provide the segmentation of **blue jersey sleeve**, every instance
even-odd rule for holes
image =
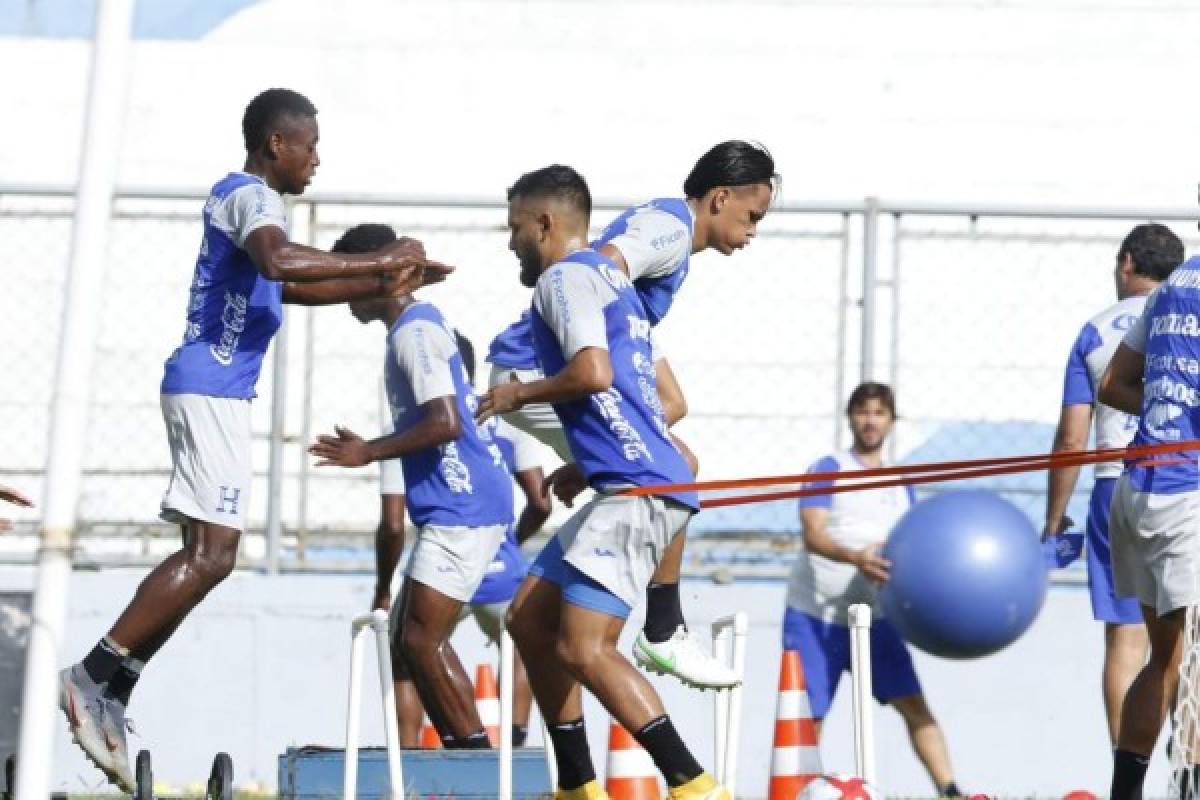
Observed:
[[[832,495],[826,494],[800,498],[798,502],[799,508],[824,508],[828,509],[832,507]],[[831,456],[826,456],[813,464],[807,471],[809,474],[839,471],[840,467],[836,459]],[[804,488],[828,488],[835,484],[833,479],[805,483]]]
[[[1088,323],[1081,331],[1070,353],[1065,374],[1062,405],[1092,405],[1095,401],[1095,389],[1087,363],[1087,356],[1102,345],[1099,333],[1092,324]]]

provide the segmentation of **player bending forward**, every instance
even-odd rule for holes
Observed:
[[[682,531],[699,504],[694,492],[632,498],[621,493],[628,487],[687,482],[692,473],[668,434],[658,400],[646,312],[629,278],[609,259],[586,246],[591,199],[585,180],[570,167],[551,166],[523,175],[508,192],[510,244],[523,269],[538,273],[531,316],[535,348],[546,378],[530,382],[495,385],[481,401],[480,417],[509,412],[533,402],[553,403],[578,469],[599,495],[568,519],[537,558],[510,609],[508,626],[524,658],[535,697],[548,726],[558,764],[558,798],[604,798],[595,777],[584,726],[581,689],[585,686],[648,752],[669,785],[669,798],[715,800],[730,796],[696,761],[675,729],[652,685],[617,649],[618,636],[667,547]]]

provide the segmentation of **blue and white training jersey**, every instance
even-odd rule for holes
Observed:
[[[1148,297],[1144,311],[1127,333],[1123,343],[1132,349],[1145,355],[1142,415],[1132,444],[1136,446],[1194,440],[1200,428],[1200,257],[1193,257],[1177,268],[1164,283]],[[1200,489],[1200,471],[1197,466],[1197,454],[1193,451],[1162,458],[1182,462],[1155,466],[1139,460],[1126,467],[1135,491],[1157,494],[1171,494]]]
[[[828,622],[847,626],[849,606],[858,603],[873,604],[878,591],[854,565],[830,559],[807,550],[801,537],[799,555],[792,569],[787,592],[787,606]],[[911,485],[807,497],[798,500],[798,508],[822,508],[829,511],[825,531],[834,542],[854,550],[885,542],[894,524],[917,500]],[[853,451],[847,450],[826,456],[810,466],[808,473],[846,472],[865,468]],[[828,488],[836,485],[836,480],[822,480],[805,484],[811,488]]]
[[[680,198],[660,198],[625,211],[612,221],[591,245],[594,250],[609,243],[618,249],[625,261],[632,281],[651,325],[657,325],[667,314],[688,273],[692,244],[694,219],[686,201]],[[526,310],[519,319],[496,336],[490,345],[487,361],[498,366],[520,369],[537,369],[538,365],[533,345],[530,315]]]
[[[1123,299],[1091,318],[1084,326],[1076,340],[1069,357],[1065,374],[1062,405],[1093,405],[1096,447],[1100,449],[1126,447],[1136,432],[1138,418],[1096,402],[1097,386],[1117,347],[1127,332],[1142,313],[1146,302],[1146,295],[1137,295]],[[1118,477],[1123,469],[1120,459],[1095,465],[1095,478],[1101,479]]]
[[[488,427],[480,428],[473,423],[478,401],[470,384],[452,332],[439,310],[428,302],[416,302],[406,308],[388,332],[389,345],[385,368],[385,379],[395,432],[402,433],[424,419],[423,404],[440,397],[454,396],[462,431],[456,440],[402,456],[407,508],[414,525],[464,526],[473,527],[510,524],[513,513],[512,491],[507,467]]]
[[[630,279],[609,259],[589,248],[572,253],[542,274],[534,291],[531,320],[537,357],[548,378],[558,374],[575,355],[584,348],[598,347],[609,351],[613,377],[610,389],[578,400],[554,404],[574,459],[593,488],[601,491],[640,486],[691,482],[693,478],[682,456],[669,439],[658,394],[651,348],[650,323]],[[699,502],[694,491],[663,494],[696,510]]]
[[[258,176],[238,172],[229,174],[213,187],[203,210],[203,236],[190,290],[183,341],[167,360],[161,388],[162,394],[189,394],[248,399],[256,396],[255,388],[265,353],[282,320],[282,282],[266,279],[244,249],[246,238],[257,229],[272,225],[286,230],[286,214],[282,198]]]

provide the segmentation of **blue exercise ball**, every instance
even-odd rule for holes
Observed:
[[[1043,603],[1049,579],[1038,536],[1028,518],[1012,504],[992,492],[975,490],[948,492],[916,504],[896,522],[881,553],[891,562],[890,579],[880,590],[881,611],[913,645],[931,654],[951,659],[969,659],[991,654],[1014,642],[1034,621]]]

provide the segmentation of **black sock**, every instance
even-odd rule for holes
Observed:
[[[664,777],[669,787],[675,787],[685,784],[702,774],[703,770],[682,741],[668,716],[664,715],[652,720],[633,736],[649,754]]]
[[[681,625],[686,627],[681,606],[678,582],[668,584],[649,584],[646,590],[647,608],[643,631],[650,642],[658,643],[668,640]]]
[[[528,737],[528,725],[513,724],[511,736],[513,747],[523,747]]]
[[[1110,794],[1110,800],[1142,800],[1142,790],[1144,779],[1149,763],[1149,757],[1124,750],[1118,749],[1114,751],[1114,765],[1113,776]]]
[[[559,788],[566,790],[577,788],[596,779],[594,767],[591,760],[584,721],[581,717],[577,720],[550,725],[548,729],[553,745],[558,768],[558,780]]]
[[[96,684],[102,685],[108,682],[119,669],[122,663],[128,654],[107,636],[100,640],[90,653],[83,659],[82,664],[83,668]]]
[[[480,730],[470,734],[465,737],[448,736],[443,738],[443,749],[491,749],[491,744],[485,731]]]
[[[105,691],[106,695],[118,701],[124,706],[128,706],[131,693],[139,678],[144,664],[140,661],[131,657],[124,660],[116,672],[109,681]]]
[[[939,790],[939,797],[962,797],[962,794],[955,782],[951,781]]]

